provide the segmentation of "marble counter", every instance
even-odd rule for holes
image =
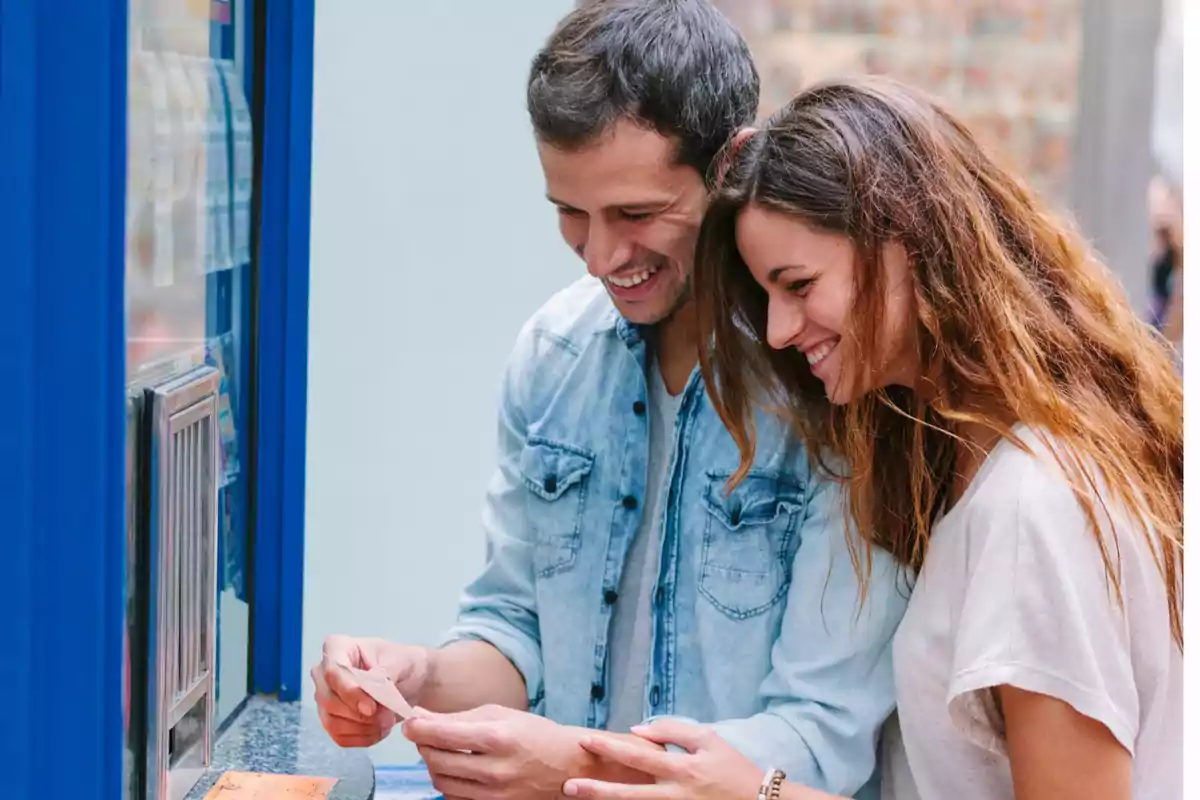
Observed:
[[[236,771],[338,778],[337,782],[328,796],[328,800],[372,800],[375,796],[375,770],[365,751],[341,749],[332,741],[322,727],[314,709],[297,703],[283,703],[255,697],[243,710],[231,727],[219,737],[213,756],[213,763],[185,800],[201,800],[226,771]]]

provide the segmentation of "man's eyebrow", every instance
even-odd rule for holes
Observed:
[[[609,208],[630,212],[660,211],[670,207],[676,202],[676,198],[665,198],[638,202],[634,202],[609,206]],[[546,199],[554,205],[566,210],[579,210],[570,204],[560,200],[547,193]]]

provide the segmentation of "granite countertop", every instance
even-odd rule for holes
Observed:
[[[234,771],[326,777],[339,779],[328,796],[328,800],[372,800],[375,796],[375,770],[365,750],[345,750],[334,743],[322,727],[314,709],[297,703],[283,703],[263,698],[254,698],[249,702],[229,729],[220,736],[214,750],[212,764],[185,800],[201,800],[226,771]]]

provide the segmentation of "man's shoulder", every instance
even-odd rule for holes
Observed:
[[[543,353],[548,348],[561,350],[577,356],[595,335],[615,329],[618,319],[618,314],[601,282],[590,276],[585,276],[556,293],[539,308],[524,325],[519,338],[520,348],[532,355]]]

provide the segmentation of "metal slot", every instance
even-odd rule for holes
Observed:
[[[216,416],[219,373],[211,367],[200,367],[147,392],[152,416],[150,486],[150,578],[147,784],[149,800],[176,800],[186,795],[211,761],[215,713],[215,643],[217,520],[217,435]],[[181,723],[187,721],[193,733],[199,720],[200,740],[186,753],[172,752],[174,742],[196,737],[175,735]]]

